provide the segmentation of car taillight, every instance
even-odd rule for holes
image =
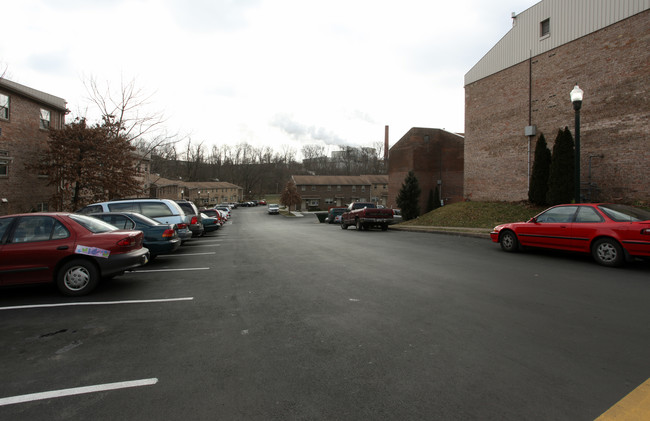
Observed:
[[[192,224],[198,224],[198,219],[195,215],[193,218],[192,216],[191,223]]]
[[[128,247],[134,244],[135,244],[135,237],[127,237],[122,239],[117,242],[117,245],[121,247]]]
[[[176,236],[176,231],[173,229],[167,229],[163,232],[162,237],[165,238],[172,238]]]
[[[187,224],[181,223],[179,224],[177,224],[177,228],[180,229],[187,229]]]

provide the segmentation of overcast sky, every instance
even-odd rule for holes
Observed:
[[[279,151],[289,146],[299,152],[304,144],[319,144],[336,151],[340,145],[371,146],[384,140],[384,125],[390,126],[390,145],[394,144],[412,127],[439,128],[454,132],[464,132],[464,75],[512,27],[511,12],[520,13],[535,4],[537,0],[344,0],[0,0],[3,34],[0,40],[0,71],[7,67],[6,78],[65,99],[73,116],[84,114],[93,118],[84,84],[91,77],[118,90],[121,78],[153,95],[149,110],[166,114],[168,131],[189,135],[194,143],[204,142],[205,146],[246,143],[256,146],[270,146]]]

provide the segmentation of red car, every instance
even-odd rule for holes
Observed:
[[[62,293],[71,296],[85,295],[94,289],[101,278],[108,278],[121,274],[126,270],[148,263],[149,251],[143,247],[143,231],[119,230],[115,227],[97,219],[83,215],[63,213],[32,213],[11,215],[0,217],[0,286],[10,285],[55,282]]]
[[[513,252],[528,246],[590,253],[599,264],[612,267],[621,266],[625,260],[635,257],[646,258],[650,257],[650,212],[631,206],[601,203],[602,204],[570,204],[554,206],[537,215],[527,222],[510,223],[497,226],[490,234],[492,241],[500,243],[503,250]]]

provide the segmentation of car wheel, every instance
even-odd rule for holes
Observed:
[[[505,251],[510,252],[514,252],[518,251],[519,244],[516,235],[513,231],[507,230],[501,234],[500,238],[500,242],[501,248]]]
[[[621,266],[624,262],[624,255],[623,250],[619,243],[616,240],[608,238],[604,238],[595,242],[592,247],[592,255],[596,262],[602,265],[610,267],[616,267]]]
[[[356,221],[356,229],[359,231],[363,230],[363,226],[359,220],[358,218]]]
[[[342,222],[341,221],[341,225],[340,223],[342,229],[345,230],[348,228],[348,225]]]
[[[96,266],[89,261],[80,259],[78,260],[73,260],[63,265],[58,272],[57,277],[57,286],[62,293],[69,296],[81,296],[90,293],[97,285],[99,281],[99,272]]]

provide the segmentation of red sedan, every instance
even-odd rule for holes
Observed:
[[[148,263],[149,251],[143,247],[143,231],[133,231],[119,230],[115,227],[100,220],[83,215],[62,213],[33,213],[11,215],[0,217],[0,286],[10,285],[55,282],[62,293],[71,296],[85,295],[95,288],[101,278],[108,278],[121,274],[126,270]]]
[[[490,235],[492,240],[500,243],[503,250],[513,252],[528,246],[590,253],[599,264],[612,267],[621,266],[625,260],[633,257],[650,258],[650,212],[636,207],[614,204],[568,204],[551,207],[526,222],[503,224],[496,227]]]

